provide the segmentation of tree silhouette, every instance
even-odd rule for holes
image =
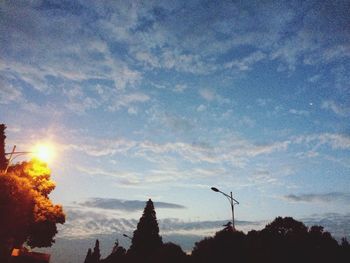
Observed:
[[[141,258],[146,260],[150,258],[152,254],[153,254],[161,247],[162,243],[162,239],[159,234],[159,228],[153,203],[151,199],[149,199],[144,209],[143,214],[139,221],[136,229],[133,234],[132,243],[130,248],[128,252],[132,257]]]
[[[92,256],[91,258],[92,253],[91,248],[89,248],[87,254],[85,258],[84,263],[91,263],[91,260]]]
[[[0,124],[0,172],[5,170],[7,166],[8,160],[6,159],[5,152],[5,141],[6,137],[5,133],[6,125],[4,124]]]
[[[104,263],[120,263],[124,261],[125,261],[126,257],[126,251],[123,247],[119,246],[118,239],[115,243],[115,244],[110,255],[104,259],[103,259],[99,262]]]
[[[91,248],[89,248],[85,259],[84,262],[85,263],[99,263],[101,254],[100,256],[99,240],[97,239],[96,238],[95,245],[93,252],[92,252]]]
[[[97,239],[95,243],[95,246],[93,251],[91,255],[92,263],[99,262],[101,256],[100,251],[99,244],[99,240]]]
[[[301,222],[297,221],[290,217],[277,217],[274,221],[269,224],[261,231],[251,230],[246,236],[243,232],[231,231],[228,227],[216,233],[214,237],[208,237],[196,243],[191,256],[191,262],[196,263],[222,262],[226,261],[256,263],[266,262],[273,263],[281,262],[286,263],[306,262],[310,263],[349,262],[350,258],[350,252],[348,243],[344,240],[341,247],[334,238],[320,226],[313,226],[309,229]]]
[[[160,249],[155,254],[154,258],[152,258],[152,262],[157,263],[165,263],[163,262],[172,263],[184,263],[188,261],[188,257],[185,252],[184,253],[181,247],[173,243],[169,242],[162,245]]]
[[[227,260],[237,262],[244,262],[245,250],[245,233],[238,231],[234,231],[230,225],[225,225],[225,228],[222,230],[217,232],[214,237],[205,238],[201,241],[196,243],[191,256],[193,262],[200,262],[204,263],[215,262],[223,262]]]

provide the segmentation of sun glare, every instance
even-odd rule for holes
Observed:
[[[54,156],[54,148],[52,144],[47,143],[43,144],[39,144],[35,146],[33,153],[35,158],[36,158],[44,162],[49,163],[51,162]]]

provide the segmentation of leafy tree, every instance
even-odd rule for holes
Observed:
[[[234,231],[230,225],[226,226],[223,230],[217,232],[214,237],[205,238],[205,239],[199,242],[195,243],[195,246],[192,252],[192,260],[195,262],[207,263],[212,262],[224,262],[228,260],[233,260],[237,262],[244,262],[245,252],[245,240],[246,238],[244,233],[239,231]]]
[[[133,234],[132,243],[130,248],[128,252],[131,256],[144,259],[148,259],[153,254],[161,247],[162,243],[162,239],[159,233],[159,228],[153,203],[151,199],[149,199],[144,209],[142,217],[140,219],[136,229]]]
[[[324,262],[335,261],[335,257],[337,257],[338,243],[331,235],[329,232],[325,231],[322,226],[313,226],[309,229],[308,236],[308,245],[310,253],[312,260],[320,262]]]
[[[281,217],[277,217],[273,222],[265,226],[264,231],[277,234],[283,236],[284,236],[292,234],[306,234],[307,232],[307,228],[303,223],[293,219],[292,217],[287,217],[283,218]]]
[[[159,263],[165,263],[163,262],[172,263],[184,263],[188,261],[188,257],[185,252],[181,249],[181,247],[173,243],[169,242],[162,245],[160,249],[156,252],[155,256],[152,258],[152,262]]]
[[[60,205],[54,205],[49,198],[50,192],[55,188],[55,184],[50,178],[50,171],[46,164],[37,160],[33,160],[29,162],[25,162],[10,166],[7,173],[0,175],[0,246],[1,256],[0,262],[6,262],[7,258],[13,247],[21,247],[25,241],[31,247],[47,247],[52,245],[54,241],[54,237],[57,232],[57,223],[65,223],[65,215]]]

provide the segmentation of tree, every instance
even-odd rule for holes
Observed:
[[[162,239],[159,234],[159,228],[153,203],[151,199],[149,199],[144,209],[142,217],[140,219],[136,229],[133,234],[132,243],[130,248],[128,252],[131,256],[139,258],[146,259],[150,258],[152,254],[160,248],[162,244]]]
[[[216,262],[224,262],[228,260],[238,262],[246,262],[245,257],[245,242],[246,238],[244,233],[239,231],[233,231],[232,227],[228,223],[225,228],[220,231],[216,232],[215,237],[208,237],[196,243],[191,256],[193,262],[207,263]]]
[[[293,219],[292,217],[287,217],[283,218],[281,217],[277,217],[273,222],[265,226],[264,231],[284,236],[291,234],[298,234],[296,233],[302,234],[306,234],[307,232],[307,228],[303,223]]]
[[[53,204],[49,198],[49,194],[54,190],[55,186],[54,182],[50,179],[50,171],[46,164],[37,160],[32,160],[29,162],[25,162],[10,166],[6,174],[0,175],[0,247],[1,257],[0,261],[5,263],[13,247],[21,247],[25,241],[31,247],[46,247],[51,246],[54,242],[54,237],[57,232],[57,228],[56,224],[65,222],[65,215],[63,211],[62,206]]]
[[[87,254],[85,258],[84,263],[91,263],[91,261],[92,255],[91,257],[92,253],[91,248],[89,248]]]
[[[6,158],[5,153],[5,141],[6,137],[5,132],[6,126],[4,124],[0,124],[0,171],[4,171],[6,169],[8,161]]]
[[[99,262],[101,256],[100,251],[99,244],[99,240],[97,239],[95,243],[95,246],[92,254],[91,255],[91,261],[92,263],[96,263]]]
[[[92,252],[91,248],[89,248],[85,259],[84,262],[85,263],[96,263],[100,262],[100,258],[101,254],[100,255],[99,240],[97,239],[96,238],[95,245],[93,252]]]
[[[157,252],[152,260],[152,262],[159,263],[167,262],[168,263],[184,263],[188,260],[188,256],[186,254],[181,248],[181,247],[173,243],[169,242],[162,245],[160,249]]]
[[[110,255],[104,259],[103,259],[99,262],[104,263],[120,263],[125,261],[126,251],[122,246],[119,246],[119,244],[118,239],[115,243],[115,244]]]

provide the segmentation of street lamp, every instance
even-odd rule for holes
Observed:
[[[123,236],[131,240],[133,239],[129,236],[125,234],[123,234]]]
[[[230,193],[230,195],[227,194],[214,187],[211,187],[211,190],[215,191],[213,192],[218,192],[224,195],[229,201],[231,206],[232,216],[232,229],[235,230],[234,211],[234,205],[239,204],[239,202],[233,198],[232,194],[232,190]]]
[[[44,162],[48,163],[52,157],[53,153],[53,149],[52,145],[48,144],[39,144],[35,146],[35,148],[31,151],[24,151],[16,152],[16,145],[14,145],[12,151],[8,153],[5,153],[5,156],[9,154],[9,158],[7,159],[7,163],[6,168],[0,173],[6,174],[8,169],[11,164],[11,163],[16,157],[27,154],[33,154],[35,158],[36,158]]]
[[[5,153],[5,157],[6,155],[10,155],[10,156],[7,161],[7,165],[5,169],[5,170],[1,171],[5,174],[6,174],[9,167],[12,161],[17,157],[21,155],[27,154],[31,154],[33,152],[26,151],[18,152],[14,151],[16,150],[16,145],[14,145],[12,151],[9,153]]]

